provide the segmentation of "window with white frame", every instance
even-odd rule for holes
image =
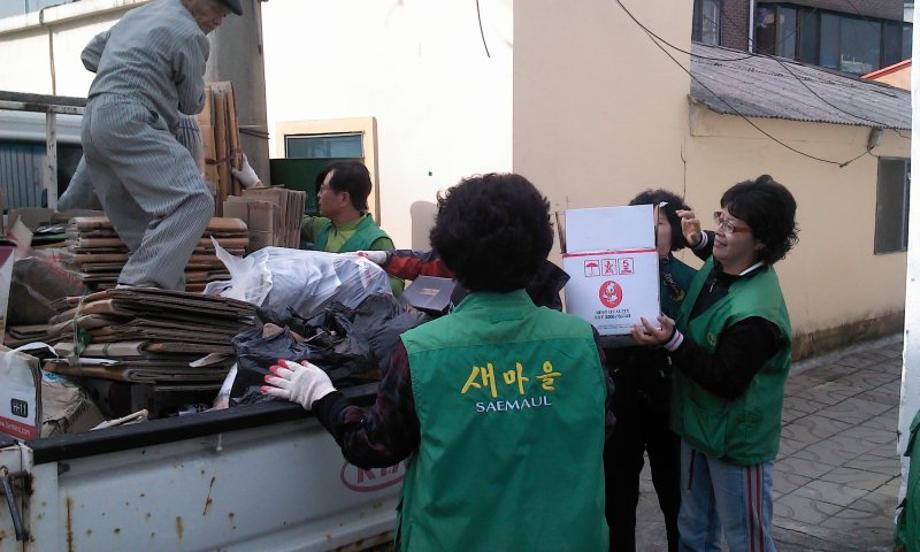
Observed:
[[[692,40],[706,44],[717,45],[721,44],[721,0],[694,0],[693,17]]]
[[[328,134],[285,135],[286,157],[294,159],[364,159],[363,133],[332,133]]]

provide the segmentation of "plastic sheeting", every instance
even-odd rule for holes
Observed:
[[[338,302],[353,309],[371,294],[391,294],[389,279],[385,271],[374,263],[355,254],[339,254],[274,247],[267,247],[257,251],[244,258],[236,257],[228,253],[215,242],[216,253],[231,275],[231,280],[208,284],[204,294],[215,295],[242,300],[258,305],[263,319],[285,326],[294,316],[307,317],[333,302]]]

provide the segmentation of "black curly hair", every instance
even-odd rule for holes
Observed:
[[[548,201],[527,179],[520,175],[491,173],[467,178],[438,198],[438,211],[435,224],[430,233],[431,245],[463,286],[471,291],[506,292],[526,287],[548,255],[553,243]]]
[[[671,227],[671,239],[670,250],[675,251],[688,246],[687,242],[683,235],[680,218],[677,214],[677,210],[692,210],[684,202],[682,198],[671,192],[663,189],[648,189],[639,194],[629,202],[629,205],[658,205],[663,202],[668,203],[660,209],[664,213]]]
[[[722,208],[727,210],[734,216],[744,221],[751,227],[753,237],[762,243],[764,247],[758,252],[759,258],[767,263],[772,264],[782,259],[798,241],[798,226],[795,220],[796,202],[791,193],[781,184],[768,175],[762,175],[753,180],[743,181],[729,188],[723,195],[720,202]]]

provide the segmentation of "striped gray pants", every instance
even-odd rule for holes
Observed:
[[[87,169],[99,200],[118,234],[132,252],[118,279],[118,284],[184,290],[184,270],[213,213],[213,199],[191,155],[176,139],[156,113],[130,98],[116,95],[102,95],[91,98],[86,107],[82,125],[82,140]]]

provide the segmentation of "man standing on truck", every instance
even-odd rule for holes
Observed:
[[[118,278],[119,285],[156,287],[177,290],[184,289],[184,269],[213,212],[213,200],[193,157],[176,139],[180,112],[191,116],[200,112],[204,102],[204,71],[210,48],[206,35],[218,27],[229,12],[242,15],[240,0],[157,0],[127,13],[111,29],[96,36],[82,52],[84,67],[97,74],[90,88],[82,128],[82,140],[88,173],[101,203],[117,232],[126,242],[134,236],[142,236]]]
[[[581,319],[534,304],[523,289],[546,258],[553,242],[548,202],[526,178],[511,173],[469,177],[440,198],[437,219],[430,236],[432,245],[469,294],[450,314],[404,333],[381,382],[375,404],[369,411],[354,405],[333,387],[326,373],[308,362],[272,367],[261,392],[298,403],[312,411],[337,441],[348,461],[362,468],[391,466],[408,457],[396,537],[398,550],[540,550],[607,551],[608,532],[604,514],[604,476],[602,463],[606,415],[607,381],[591,325]]]

